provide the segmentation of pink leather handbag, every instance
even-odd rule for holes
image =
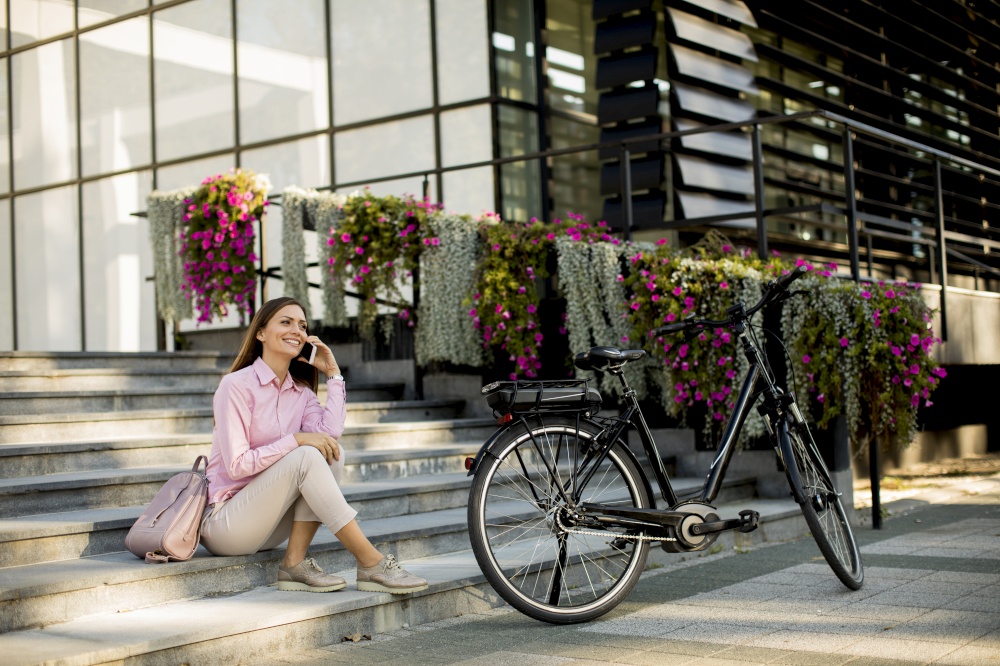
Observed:
[[[190,472],[183,472],[171,477],[157,493],[148,507],[131,528],[125,540],[125,544],[128,550],[148,563],[164,563],[171,560],[184,561],[192,557],[199,543],[201,520],[208,496],[208,483],[206,477],[208,460],[206,456],[198,456]],[[205,472],[197,471],[203,460],[205,465]]]

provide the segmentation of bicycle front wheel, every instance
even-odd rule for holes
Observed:
[[[860,553],[851,527],[839,495],[836,490],[826,466],[811,439],[807,442],[793,429],[788,434],[790,439],[793,461],[799,473],[804,501],[800,506],[815,541],[832,570],[845,586],[853,590],[861,589],[863,583],[864,573]]]
[[[556,416],[530,419],[530,427],[516,426],[494,445],[475,474],[468,512],[471,544],[480,568],[495,591],[514,608],[535,619],[557,624],[586,622],[613,609],[632,590],[644,567],[650,543],[620,530],[577,529],[567,524],[568,504],[588,503],[652,509],[653,503],[641,473],[621,441],[616,442],[602,461],[594,455],[599,426],[582,420],[577,430],[576,419]]]

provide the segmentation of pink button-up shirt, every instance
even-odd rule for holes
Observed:
[[[209,504],[229,499],[259,474],[298,446],[294,436],[297,432],[323,432],[339,440],[343,432],[346,415],[346,393],[343,380],[327,380],[328,398],[324,409],[313,391],[294,382],[290,373],[286,375],[284,383],[279,386],[276,375],[259,356],[252,365],[227,375],[221,381],[213,400],[215,423],[207,473],[209,484]]]

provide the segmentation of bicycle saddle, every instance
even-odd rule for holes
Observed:
[[[615,347],[593,347],[589,351],[576,354],[574,358],[574,365],[583,370],[606,370],[612,367],[619,367],[629,361],[634,361],[643,358],[647,353],[641,349],[620,350]]]

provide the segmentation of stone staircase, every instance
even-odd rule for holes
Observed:
[[[122,354],[0,353],[0,653],[4,664],[173,663],[212,663],[265,660],[273,651],[331,644],[350,632],[373,633],[450,617],[502,603],[484,581],[469,548],[465,519],[469,485],[463,463],[496,428],[493,419],[481,416],[461,396],[407,401],[407,388],[392,362],[360,363],[356,350],[336,350],[339,358],[348,358],[348,425],[342,441],[347,456],[344,491],[368,535],[383,552],[391,552],[431,583],[428,591],[401,598],[352,590],[323,595],[281,593],[273,585],[281,550],[240,557],[213,557],[201,548],[190,562],[148,565],[123,549],[127,531],[164,481],[210,450],[211,396],[229,361],[220,354],[195,352]],[[723,511],[756,508],[765,520],[753,539],[786,539],[806,531],[794,504],[786,499],[758,499],[757,474],[742,470],[736,458],[721,499]],[[353,583],[353,558],[323,529],[309,551],[327,571],[340,572]],[[681,464],[693,446],[689,431],[662,431],[661,438]],[[679,493],[695,491],[703,479],[682,477],[674,481]],[[653,549],[650,559],[682,557]]]

